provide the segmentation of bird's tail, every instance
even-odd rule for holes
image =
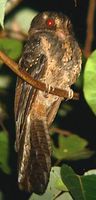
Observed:
[[[20,146],[18,154],[18,165],[19,171],[18,178],[19,186],[20,188],[30,192],[34,192],[38,194],[43,194],[47,186],[49,178],[51,166],[51,146],[50,137],[48,131],[47,123],[46,121],[46,117],[41,115],[41,117],[39,116],[40,117],[37,116],[33,113],[35,116],[34,118],[34,115],[32,120],[32,115],[30,118],[30,115],[28,116],[24,127],[22,131],[23,131],[22,136],[20,140]]]

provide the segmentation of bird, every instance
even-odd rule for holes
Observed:
[[[51,164],[51,156],[52,152],[51,145],[51,141],[49,133],[49,128],[54,120],[59,108],[61,103],[64,98],[49,93],[50,87],[54,88],[57,87],[61,89],[67,90],[69,95],[70,100],[73,96],[73,92],[70,86],[75,83],[80,73],[82,61],[82,55],[81,50],[78,43],[75,38],[72,23],[69,17],[60,12],[45,11],[41,12],[34,17],[31,23],[28,33],[28,37],[21,56],[19,63],[19,69],[23,69],[35,79],[40,81],[46,84],[47,91],[42,91],[35,88],[30,85],[18,77],[17,79],[15,95],[15,110],[16,132],[16,142],[15,147],[18,154],[18,180],[19,188],[31,193],[33,192],[40,195],[45,192],[49,181],[50,176]]]

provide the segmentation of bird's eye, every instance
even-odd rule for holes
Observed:
[[[51,18],[48,18],[46,22],[47,26],[49,27],[53,27],[55,24],[55,20]]]

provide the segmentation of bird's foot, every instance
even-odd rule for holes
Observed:
[[[47,99],[48,97],[48,93],[49,95],[50,91],[54,91],[54,89],[51,85],[47,84],[46,85],[45,95],[44,95]]]
[[[68,96],[66,99],[66,101],[72,99],[73,97],[73,90],[69,87],[67,88]]]

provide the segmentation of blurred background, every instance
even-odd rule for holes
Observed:
[[[77,174],[82,174],[87,170],[96,168],[96,118],[94,113],[86,101],[84,95],[83,86],[84,88],[84,71],[87,59],[90,55],[96,48],[96,27],[95,23],[96,17],[96,4],[95,0],[83,0],[85,1],[77,0],[60,0],[62,1],[54,0],[56,1],[51,0],[45,1],[41,0],[37,1],[27,0],[9,0],[6,5],[5,12],[4,29],[0,28],[0,50],[4,52],[14,60],[18,62],[22,53],[23,47],[26,41],[27,35],[28,30],[32,19],[38,12],[48,10],[62,12],[68,16],[71,20],[74,28],[75,36],[82,50],[82,58],[83,62],[82,67],[82,71],[79,79],[73,87],[74,91],[80,93],[80,99],[67,101],[62,103],[52,127],[50,129],[50,133],[52,140],[54,152],[52,156],[52,165],[62,165],[62,163],[68,164],[74,169]],[[0,200],[14,200],[16,199],[25,200],[29,199],[30,195],[18,189],[17,180],[17,155],[14,148],[15,142],[15,131],[14,108],[14,101],[16,80],[16,76],[5,64],[0,61],[0,196]],[[66,156],[66,151],[62,153],[62,148],[60,145],[60,140],[63,136],[64,148],[70,153]]]

